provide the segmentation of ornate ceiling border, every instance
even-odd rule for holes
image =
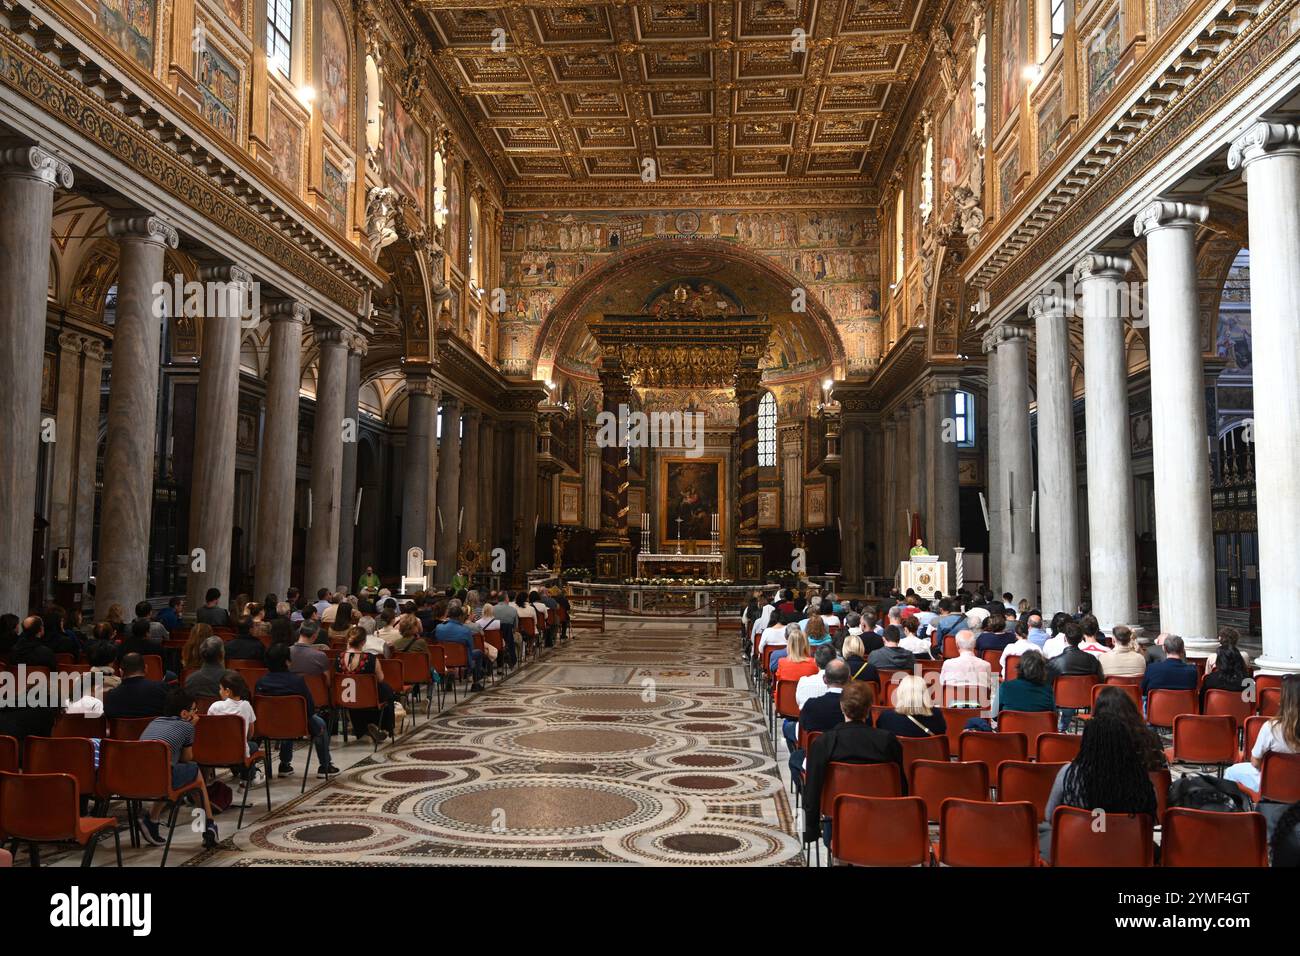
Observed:
[[[1300,31],[1292,32],[1287,4],[1281,0],[1268,4],[1254,0],[1230,0],[1111,125],[1022,219],[1005,234],[989,235],[990,254],[970,257],[977,264],[968,279],[973,286],[987,289],[993,303],[1005,299],[1061,249],[1068,247],[1071,236],[1084,231],[1145,171],[1186,141],[1187,134],[1266,66],[1300,42]],[[1271,7],[1267,15],[1257,15],[1266,5]]]
[[[855,184],[839,185],[817,183],[799,186],[762,184],[715,187],[695,186],[667,183],[637,188],[618,188],[614,186],[576,190],[574,184],[568,183],[551,187],[531,186],[507,188],[506,211],[511,213],[528,211],[575,210],[573,195],[578,190],[587,198],[588,208],[595,210],[660,208],[666,205],[697,208],[717,208],[730,206],[809,207],[876,207],[879,203],[879,189],[859,182]]]
[[[331,270],[324,242],[303,236],[312,251],[289,239],[252,211],[264,205],[268,214],[279,207],[224,162],[211,155],[185,133],[103,73],[94,73],[106,95],[115,95],[124,107],[122,112],[53,65],[9,30],[0,26],[0,83],[128,166],[147,181],[166,191],[238,240],[266,256],[352,314],[359,314],[366,299],[360,282],[348,282],[337,273],[348,266],[339,257]],[[68,43],[66,52],[78,58],[83,55]],[[205,174],[210,169],[220,178],[220,186]],[[153,136],[143,128],[146,124],[154,130]],[[173,150],[187,150],[187,156]]]

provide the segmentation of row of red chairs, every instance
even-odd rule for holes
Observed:
[[[945,798],[937,813],[941,833],[937,845],[930,842],[929,822],[935,815],[924,799],[919,797],[839,795],[832,808],[832,855],[839,862],[867,866],[908,866],[937,864],[962,867],[1030,867],[1042,865],[1035,808],[1029,801]],[[1162,812],[1161,866],[1171,867],[1267,867],[1266,819],[1259,813],[1225,813],[1173,807]],[[1059,806],[1052,817],[1051,865],[1081,867],[1141,867],[1154,865],[1153,820],[1145,814],[1107,814],[1101,828],[1090,810]]]

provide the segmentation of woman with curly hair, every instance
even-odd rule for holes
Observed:
[[[1092,714],[1094,718],[1099,715],[1114,716],[1128,729],[1131,740],[1131,750],[1138,755],[1147,771],[1163,770],[1167,765],[1164,748],[1158,736],[1147,723],[1130,696],[1117,686],[1108,686],[1099,692]]]
[[[203,663],[200,654],[200,648],[206,639],[214,635],[211,626],[201,623],[196,623],[191,629],[187,640],[182,649],[182,668],[187,669],[198,669]]]

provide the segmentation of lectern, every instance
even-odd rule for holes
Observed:
[[[899,563],[899,589],[905,592],[910,588],[926,599],[932,598],[935,591],[940,591],[945,595],[950,594],[948,579],[948,562],[940,561],[936,556],[914,556]]]

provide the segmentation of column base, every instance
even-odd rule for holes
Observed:
[[[1287,674],[1300,673],[1300,661],[1272,658],[1262,656],[1255,659],[1254,663],[1258,672]]]
[[[761,583],[763,578],[762,557],[762,544],[743,542],[737,544],[737,571],[738,581],[744,583]]]

